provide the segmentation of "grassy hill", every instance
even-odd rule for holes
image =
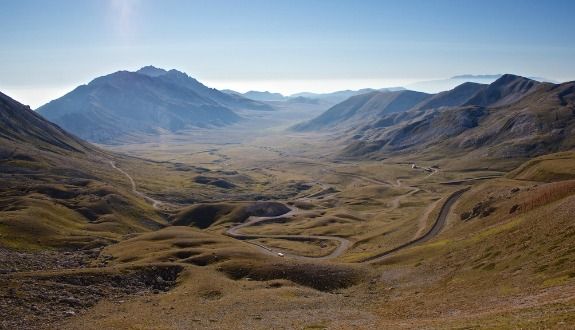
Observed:
[[[31,249],[45,247],[76,247],[101,245],[118,239],[125,234],[160,228],[165,222],[155,210],[143,200],[129,192],[129,184],[121,174],[111,168],[110,161],[130,161],[97,148],[67,133],[57,126],[47,121],[28,108],[0,93],[0,174],[2,185],[0,192],[0,246],[22,249]]]

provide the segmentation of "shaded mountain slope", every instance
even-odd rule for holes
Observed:
[[[190,127],[215,127],[237,122],[240,118],[231,110],[189,89],[163,80],[132,72],[120,71],[94,80],[87,85],[81,86],[66,95],[39,108],[38,112],[46,118],[56,123],[74,134],[90,141],[107,142],[123,135],[137,133],[152,133],[159,130],[175,131]]]
[[[537,87],[542,83],[530,79],[513,75],[507,74],[502,76],[486,88],[481,90],[466,103],[468,105],[474,105],[488,107],[494,107],[509,104],[517,101],[537,89]]]
[[[376,89],[372,88],[365,88],[357,90],[344,90],[326,93],[321,93],[303,92],[294,94],[289,96],[291,98],[304,97],[310,99],[317,99],[325,102],[329,104],[334,105],[354,96],[375,92],[379,91],[382,92],[390,92],[404,90],[404,88],[400,87],[393,87],[389,88]]]
[[[201,96],[233,110],[273,110],[273,108],[266,104],[258,101],[254,97],[253,99],[246,95],[231,94],[212,88],[207,87],[197,80],[189,76],[185,73],[177,70],[169,70],[169,71],[151,66],[147,66],[137,71],[138,73],[158,78],[169,83],[172,83],[189,89]]]
[[[66,95],[39,108],[38,113],[72,133],[86,140],[108,143],[120,138],[135,134],[153,134],[164,131],[173,132],[184,129],[198,127],[206,128],[224,126],[237,122],[242,118],[234,110],[256,109],[261,110],[271,110],[270,106],[239,96],[230,95],[207,87],[183,73],[175,70],[167,71],[152,67],[146,67],[137,72],[121,71],[95,79],[87,85],[80,86]]]
[[[47,121],[33,111],[28,107],[22,105],[4,94],[0,93],[0,139],[14,143],[25,143],[32,144],[40,148],[47,149],[51,147],[77,152],[84,152],[91,149],[90,145],[68,134],[59,127]]]
[[[241,94],[244,96],[248,98],[253,100],[264,101],[282,101],[286,99],[286,97],[279,93],[274,93],[266,91],[260,92],[262,91],[248,91],[248,92]]]
[[[399,113],[386,114],[373,123],[365,125],[356,130],[360,136],[365,132],[373,130],[381,131],[381,129],[393,126],[400,123],[404,123],[424,116],[430,113],[430,110],[435,110],[445,108],[461,106],[467,102],[480,91],[486,88],[487,85],[472,83],[465,83],[451,90],[439,93],[425,99],[408,111],[404,111]],[[443,135],[450,134],[454,130],[459,130],[455,127],[448,127],[440,133]],[[464,113],[460,118],[453,118],[456,125],[458,121],[465,121],[464,125],[469,125]],[[421,128],[413,127],[411,129],[418,130]],[[374,150],[378,150],[377,145]]]
[[[146,202],[130,193],[122,176],[111,169],[109,161],[129,161],[99,149],[69,134],[41,117],[31,110],[3,94],[0,94],[0,197],[0,246],[21,249],[31,249],[44,246],[67,247],[86,247],[102,245],[118,239],[121,235],[133,232],[145,231],[161,227],[165,221]]]
[[[488,85],[481,84],[470,82],[468,82],[458,86],[451,90],[439,93],[417,105],[414,109],[420,110],[437,109],[435,108],[460,106],[465,104],[470,101],[471,98],[475,97],[477,93],[484,90]]]
[[[306,131],[336,128],[342,128],[357,127],[377,120],[385,114],[397,113],[405,111],[410,109],[431,96],[424,93],[410,91],[376,92],[354,96],[334,106],[319,116],[310,121],[295,126],[294,129],[298,131]]]
[[[575,129],[575,83],[571,82],[558,85],[537,83],[524,78],[506,75],[486,88],[481,90],[461,107],[438,109],[431,111],[411,111],[411,117],[392,126],[380,127],[367,127],[361,130],[362,135],[345,150],[345,154],[352,156],[403,154],[411,153],[418,156],[435,154],[435,157],[460,154],[478,159],[521,159],[569,149],[575,147],[575,139],[572,133]]]

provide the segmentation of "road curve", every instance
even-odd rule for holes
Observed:
[[[292,235],[246,235],[238,232],[239,229],[259,223],[276,219],[294,216],[302,211],[289,205],[291,210],[288,213],[272,217],[250,217],[247,222],[229,228],[225,233],[229,236],[237,239],[244,240],[262,238],[274,238],[290,240],[308,241],[321,240],[330,240],[338,242],[338,246],[328,255],[317,257],[310,257],[300,256],[284,252],[280,250],[275,250],[260,243],[248,241],[246,242],[256,246],[263,252],[270,255],[278,256],[279,251],[285,256],[296,259],[303,260],[325,260],[335,258],[341,255],[351,246],[351,242],[346,239],[334,236]],[[147,201],[151,203],[154,208],[160,209],[162,205],[169,205],[169,204],[150,197],[138,190],[135,181],[130,174],[117,166],[114,161],[110,160],[109,163],[111,167],[118,171],[128,178],[132,188],[133,193],[143,198]]]
[[[459,190],[451,194],[446,201],[442,206],[439,214],[435,222],[430,230],[420,237],[413,240],[407,242],[397,247],[392,249],[375,255],[362,260],[361,262],[374,263],[382,260],[392,254],[404,249],[423,242],[427,241],[435,236],[440,233],[445,224],[447,217],[449,214],[453,205],[463,194],[465,192],[470,189],[469,187],[464,189]]]
[[[349,240],[335,236],[311,235],[265,235],[243,234],[239,232],[240,229],[257,224],[282,218],[289,218],[301,213],[301,210],[293,206],[289,206],[291,211],[281,215],[268,217],[260,217],[250,216],[246,222],[231,227],[224,233],[233,238],[241,240],[246,240],[246,242],[255,246],[262,252],[269,255],[278,256],[280,254],[295,259],[307,261],[312,260],[326,260],[335,258],[341,256],[352,244]],[[289,253],[279,249],[274,249],[260,243],[248,241],[259,238],[284,239],[288,240],[305,241],[327,240],[336,241],[338,244],[337,248],[327,255],[323,256],[315,257],[302,256]],[[471,188],[467,187],[451,194],[443,205],[437,218],[431,229],[426,233],[420,237],[410,241],[390,250],[374,255],[359,262],[366,263],[372,263],[377,262],[398,251],[406,248],[426,241],[436,236],[443,228],[452,206],[461,196],[465,192]],[[155,209],[160,209],[162,205],[171,205],[150,197],[138,190],[134,179],[124,170],[116,166],[115,161],[109,160],[111,167],[118,171],[128,178],[132,187],[132,192],[148,201]],[[364,177],[364,176],[345,173],[344,175],[352,176],[356,178],[365,180],[374,183],[386,185],[392,185],[384,181]],[[404,197],[417,193],[420,189],[416,187],[409,187],[413,190],[399,198]],[[397,180],[396,187],[401,186],[401,181]],[[461,180],[464,181],[473,181],[477,179]],[[399,204],[399,199],[393,202]]]
[[[287,257],[300,260],[326,260],[335,258],[341,255],[351,246],[351,242],[348,240],[337,236],[311,235],[265,235],[243,234],[239,232],[240,229],[268,221],[272,221],[278,219],[293,217],[301,212],[297,207],[289,206],[291,210],[287,213],[278,216],[264,217],[259,217],[251,216],[248,221],[231,227],[224,233],[227,235],[236,239],[243,240],[248,240],[262,238],[280,239],[302,241],[330,240],[338,243],[338,247],[328,254],[328,255],[316,257],[301,256],[285,252],[284,250],[271,248],[263,244],[255,242],[245,241],[260,248],[264,253],[277,256],[280,253]]]

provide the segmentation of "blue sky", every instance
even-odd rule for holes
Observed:
[[[560,81],[575,80],[575,42],[572,37],[575,1],[567,0],[434,0],[375,1],[342,0],[81,0],[0,0],[0,90],[35,106],[59,96],[79,84],[86,83],[97,76],[123,69],[133,70],[148,64],[181,70],[214,87],[240,90],[263,89],[286,93],[400,85],[415,81],[443,78],[465,73],[482,74],[509,72],[529,76],[540,76]]]

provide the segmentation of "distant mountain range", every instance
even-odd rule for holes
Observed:
[[[357,90],[344,90],[327,93],[302,92],[290,95],[285,95],[267,91],[251,91],[243,93],[227,89],[221,91],[228,94],[240,96],[254,100],[265,102],[278,102],[292,100],[295,98],[303,97],[308,100],[318,100],[328,105],[334,105],[343,101],[353,96],[379,91],[381,92],[392,91],[410,90],[433,94],[448,91],[466,82],[482,84],[489,84],[502,77],[504,74],[486,74],[482,75],[465,74],[461,75],[457,75],[447,79],[422,81],[406,85],[405,87],[394,87],[377,89],[371,88],[365,88]],[[555,81],[540,77],[528,77],[529,79],[542,82],[558,83]]]
[[[302,92],[287,96],[281,95],[283,94],[264,91],[265,92],[257,91],[250,91],[243,94],[232,90],[224,90],[224,92],[234,95],[239,95],[251,99],[261,101],[275,102],[279,101],[302,102],[307,103],[320,101],[332,105],[340,102],[350,97],[377,91],[397,91],[405,88],[400,87],[393,88],[388,88],[378,89],[368,88],[357,90],[345,90],[326,93],[322,93]]]
[[[242,118],[235,112],[242,110],[272,110],[271,106],[237,95],[232,95],[207,87],[184,73],[176,70],[169,71],[149,66],[135,72],[121,71],[97,78],[86,85],[79,86],[71,92],[37,109],[41,115],[72,133],[86,140],[106,143],[127,135],[168,131],[177,131],[183,129],[197,127],[219,127],[237,122]]]
[[[427,94],[413,91],[379,92],[356,96],[334,106],[316,118],[293,127],[299,131],[321,130],[338,133],[341,137],[347,137],[349,143],[342,154],[351,157],[386,157],[390,155],[407,154],[434,157],[441,155],[472,154],[480,158],[514,158],[519,159],[574,148],[575,142],[575,82],[559,84],[545,83],[514,75],[504,75],[490,84],[465,83],[451,90],[436,94]]]
[[[242,94],[234,91],[228,90],[224,91],[233,94],[242,96],[253,100],[262,101],[283,101],[287,99],[289,97],[286,97],[279,93],[274,93],[266,91],[263,92],[259,91],[249,91],[245,93]]]

